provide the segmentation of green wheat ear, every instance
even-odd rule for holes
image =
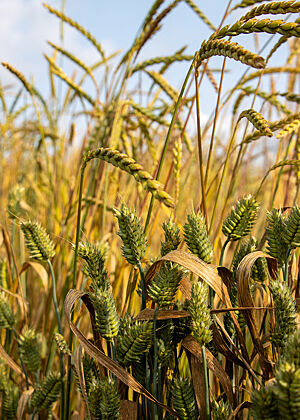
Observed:
[[[291,248],[295,248],[300,246],[300,209],[298,205],[296,205],[292,210],[289,217],[286,219],[285,228],[286,229],[282,232],[285,243]]]
[[[282,357],[283,361],[287,362],[294,365],[296,369],[300,369],[300,329],[297,329],[289,338],[286,343],[284,349],[282,353]]]
[[[117,388],[116,382],[106,377],[101,383],[101,387],[102,397],[100,400],[100,408],[103,419],[108,418],[114,420],[118,420],[120,417],[120,397]]]
[[[186,420],[197,419],[198,417],[198,411],[194,393],[193,385],[191,383],[188,379],[174,378],[171,388],[172,403],[174,408],[178,414],[180,419]]]
[[[207,234],[207,230],[203,216],[200,214],[196,215],[194,212],[188,216],[188,220],[184,226],[184,238],[189,250],[194,254],[207,263],[210,263],[212,259],[213,248]]]
[[[208,306],[208,297],[209,289],[205,282],[198,281],[192,285],[191,294],[191,298],[189,303],[188,310],[191,316],[191,326],[192,334],[201,346],[206,345],[210,342],[212,338],[212,334],[210,328],[212,321],[211,322],[210,312]]]
[[[96,420],[98,419],[100,420],[106,418],[114,420],[118,420],[120,417],[120,398],[117,389],[115,381],[108,379],[100,380],[95,378],[90,385],[88,395],[88,399],[91,412]]]
[[[120,322],[120,328],[119,333],[117,339],[117,358],[120,363],[126,366],[130,365],[134,362],[140,363],[143,357],[149,350],[152,345],[153,339],[153,324],[146,321],[136,322],[132,322],[127,316],[125,320]]]
[[[162,227],[164,231],[165,239],[161,244],[161,256],[164,256],[170,252],[177,249],[181,241],[180,235],[180,231],[178,227],[175,223],[174,224],[170,218],[168,221],[163,223]]]
[[[172,304],[176,293],[178,289],[180,281],[183,275],[183,271],[175,264],[170,263],[168,264],[164,264],[160,271],[156,275],[152,282],[148,288],[148,293],[151,299],[160,307],[166,307]]]
[[[290,289],[286,284],[277,279],[270,282],[269,287],[273,297],[274,302],[275,314],[275,327],[274,331],[272,335],[272,341],[273,345],[277,347],[281,354],[287,341],[291,335],[295,332],[296,328],[296,309],[295,302],[292,297]]]
[[[212,405],[212,411],[211,409],[212,419],[215,420],[226,420],[230,417],[231,411],[232,413],[231,407],[228,401],[224,402],[223,400],[220,400],[220,402],[218,402],[214,399],[213,398]]]
[[[95,288],[89,295],[93,304],[95,310],[96,324],[97,329],[101,336],[107,340],[112,341],[115,336],[117,336],[119,329],[119,320],[115,302],[109,290],[107,289]]]
[[[251,416],[252,414],[254,420],[263,420],[267,419],[274,420],[279,420],[278,405],[277,398],[274,392],[273,387],[269,387],[267,388],[263,387],[259,390],[256,390],[253,392],[251,397],[252,401],[252,405],[250,410]]]
[[[0,295],[0,328],[12,329],[14,326],[16,320],[14,315],[8,303],[6,298],[2,292]]]
[[[299,396],[300,392],[300,368],[296,369],[294,366],[287,363],[282,363],[275,377],[276,377],[276,382],[273,388],[278,405],[279,417],[277,418],[284,419],[295,419],[299,418],[300,402]]]
[[[223,234],[231,241],[238,240],[245,236],[249,234],[257,218],[259,206],[254,197],[248,194],[248,196],[236,202],[235,206],[233,206],[231,212],[227,217],[223,223],[222,230]]]
[[[135,211],[127,208],[123,203],[120,210],[114,209],[114,213],[118,220],[119,226],[119,230],[118,234],[121,238],[123,243],[122,250],[123,255],[126,260],[131,264],[136,265],[140,263],[144,256],[146,251],[147,243],[146,237],[142,228],[140,218],[138,218]]]
[[[41,365],[41,342],[38,338],[37,335],[33,329],[28,329],[23,332],[19,339],[19,344],[20,354],[28,370],[33,373],[38,373],[40,369]]]
[[[100,374],[97,366],[93,358],[92,358],[87,354],[85,353],[82,359],[82,363],[84,375],[86,390],[87,395],[89,395],[89,391],[90,387],[94,380],[98,378]],[[75,377],[77,387],[82,396],[83,395],[80,383],[76,370],[73,365],[73,369]]]
[[[80,242],[78,248],[78,255],[86,262],[82,270],[84,274],[92,279],[93,283],[93,287],[103,289],[107,289],[109,285],[107,278],[107,272],[105,269],[105,249],[102,244],[99,246],[90,244],[89,242]]]
[[[46,375],[38,386],[37,386],[32,395],[31,400],[33,407],[39,411],[42,410],[48,410],[58,397],[60,390],[60,374],[55,372],[55,373],[51,372]]]
[[[272,209],[272,211],[267,213],[267,218],[268,224],[266,228],[267,248],[268,254],[277,259],[278,265],[280,269],[283,266],[285,262],[287,251],[287,247],[285,242],[284,237],[286,218],[281,211],[282,210]]]
[[[5,390],[2,394],[2,416],[1,418],[8,420],[13,420],[17,418],[17,410],[19,398],[19,391],[18,387],[14,385],[15,384],[11,381],[7,382],[6,383]]]
[[[46,231],[39,223],[30,221],[21,223],[21,228],[24,234],[26,246],[28,247],[30,254],[30,258],[35,259],[39,261],[46,261],[51,258],[54,257],[55,253],[54,245]]]
[[[72,354],[72,353],[67,343],[62,335],[58,333],[54,333],[54,338],[58,347],[60,351],[61,352],[65,355],[71,356]]]

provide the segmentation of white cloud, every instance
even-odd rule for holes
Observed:
[[[48,87],[46,83],[47,79],[47,65],[42,53],[52,54],[53,49],[46,44],[47,40],[60,45],[59,33],[60,35],[59,19],[48,12],[42,5],[42,0],[1,0],[0,50],[0,61],[6,61],[22,72],[29,81],[33,77],[38,88],[42,91],[47,92]],[[64,29],[64,47],[89,65],[93,64],[99,59],[99,55],[93,46],[80,34],[74,29],[65,24]],[[6,69],[0,68],[0,80],[2,85],[9,83],[16,83],[16,80]],[[103,47],[109,54],[115,51],[113,42],[109,40],[103,40]],[[64,64],[67,73],[71,75],[73,67],[69,67],[68,60],[64,59]],[[59,9],[61,1],[57,0],[52,0],[51,5]]]

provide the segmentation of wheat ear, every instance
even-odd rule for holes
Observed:
[[[273,134],[269,127],[269,126],[268,122],[264,119],[262,115],[253,109],[250,109],[243,111],[240,115],[238,120],[240,120],[244,117],[248,119],[259,132],[263,135],[270,137],[272,137]]]
[[[272,34],[276,34],[278,33],[288,37],[294,36],[296,37],[300,37],[300,24],[295,22],[286,22],[282,20],[262,19],[257,19],[253,18],[245,22],[241,21],[238,21],[232,25],[228,25],[224,27],[218,32],[211,35],[210,40],[223,38],[227,36],[236,36],[242,34],[247,34],[256,32],[260,33],[260,32]]]
[[[101,45],[94,36],[77,22],[73,20],[67,16],[63,13],[59,11],[45,3],[43,3],[43,5],[48,11],[67,23],[71,26],[76,29],[83,35],[93,44],[104,60],[105,60],[105,55]]]
[[[255,68],[261,69],[265,67],[265,63],[264,58],[244,48],[240,45],[229,41],[219,40],[210,40],[208,41],[204,41],[200,49],[195,56],[195,67],[199,68],[203,61],[204,60],[213,56],[223,56],[228,57],[241,62]]]
[[[163,191],[163,187],[161,183],[153,179],[149,173],[143,169],[143,167],[134,160],[127,155],[116,150],[108,148],[100,148],[87,152],[84,156],[82,164],[82,168],[84,169],[87,163],[94,158],[98,158],[107,162],[121,169],[134,177],[136,181],[141,183],[144,189],[152,193],[153,197],[157,199],[167,206],[172,208],[174,205],[174,201],[172,197],[167,193]]]
[[[277,14],[296,13],[300,13],[300,2],[292,0],[293,1],[279,1],[263,4],[252,9],[245,15],[239,21],[246,21],[255,17],[267,14],[272,14],[276,15]]]

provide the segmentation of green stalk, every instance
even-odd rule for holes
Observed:
[[[223,260],[225,249],[227,245],[230,241],[229,238],[227,238],[222,248],[220,257],[219,266],[221,266],[223,262]]]
[[[203,166],[202,144],[201,134],[200,117],[199,93],[198,80],[198,73],[199,75],[198,69],[195,69],[195,77],[196,99],[196,105],[197,113],[196,111],[197,123],[197,133],[198,147],[199,161],[200,179],[201,183],[202,201],[202,207],[205,220],[207,226],[207,210],[206,205],[205,184]]]
[[[167,148],[171,134],[173,128],[176,121],[177,112],[178,112],[182,99],[188,80],[192,72],[194,66],[194,62],[192,62],[184,81],[178,98],[175,107],[169,127],[162,152],[158,168],[156,176],[156,180],[159,180]],[[147,233],[149,226],[150,219],[153,207],[154,202],[154,198],[152,195],[151,199],[148,212],[144,230],[146,234]]]
[[[153,339],[154,355],[153,376],[153,395],[156,399],[157,397],[157,377],[158,357],[158,352],[157,343],[156,330],[157,318],[159,306],[157,305],[155,310],[153,324]],[[158,412],[157,408],[158,408],[156,404],[154,404],[154,420],[158,420]]]
[[[76,285],[77,275],[78,248],[80,239],[80,224],[81,216],[82,194],[83,190],[84,170],[86,168],[81,168],[80,182],[79,189],[78,209],[77,216],[76,235],[75,246],[73,268],[73,277],[72,288],[74,289]],[[71,358],[68,358],[68,372],[66,392],[66,401],[65,420],[68,420],[70,416],[70,398],[72,378]],[[69,340],[69,348],[72,349],[73,340],[73,336],[71,332]],[[70,319],[73,319],[73,312]]]
[[[142,292],[142,303],[141,310],[145,309],[146,307],[146,292],[145,281],[145,277],[143,269],[140,260],[137,265],[139,269],[141,279],[140,281]]]
[[[52,296],[55,309],[58,327],[58,332],[62,335],[61,321],[59,312],[56,291],[56,282],[53,268],[52,264],[48,258],[47,262],[50,269],[51,276],[52,280]],[[61,351],[60,353],[60,364],[61,386],[61,417],[63,418],[64,414],[65,402],[65,398],[64,377],[64,368],[63,355]]]
[[[284,280],[287,285],[288,283],[289,267],[289,260],[291,249],[291,248],[289,245],[287,252],[287,254],[285,263],[284,276]]]
[[[203,371],[205,386],[205,420],[210,420],[210,412],[209,393],[209,383],[207,369],[206,355],[205,351],[205,347],[203,344],[201,348],[203,367]]]
[[[150,392],[151,392],[150,377],[150,368],[148,358],[146,355],[146,389]],[[152,418],[152,405],[149,399],[147,397],[147,414],[148,418]],[[150,417],[150,413],[151,413],[151,417]],[[145,418],[147,418],[146,416]]]

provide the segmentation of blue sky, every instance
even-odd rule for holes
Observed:
[[[49,93],[47,63],[43,56],[44,51],[50,56],[53,50],[47,45],[47,39],[59,45],[59,20],[43,8],[41,0],[1,0],[0,53],[0,61],[7,61],[24,73],[29,80],[33,80],[38,88],[46,97]],[[153,0],[66,0],[66,8],[65,13],[85,27],[100,41],[107,55],[119,49],[126,51],[131,44],[139,27],[152,4]],[[138,61],[156,56],[172,54],[183,46],[187,45],[186,53],[193,54],[199,47],[204,39],[208,38],[211,31],[195,14],[186,3],[182,2],[164,20],[163,27],[146,45],[139,57]],[[75,30],[65,24],[64,39],[64,47],[72,52],[89,65],[95,63],[99,58],[95,49],[86,39]],[[204,2],[199,0],[194,0],[197,5],[215,25],[219,24],[227,5],[227,0],[212,0]],[[208,116],[215,105],[216,94],[209,82],[206,79],[201,88],[202,113]],[[245,66],[228,59],[227,65],[230,70],[225,76],[224,84],[225,90],[232,86],[245,70]],[[175,65],[167,76],[174,86],[179,89],[185,76],[189,63]],[[236,40],[248,48],[254,49],[253,36],[242,35]],[[5,69],[0,68],[0,79],[2,85],[16,82]],[[231,15],[226,23],[232,22],[243,14],[245,8]],[[222,59],[213,57],[210,62],[211,67],[221,67]],[[71,75],[74,67],[64,60],[63,66],[65,71]],[[48,0],[49,4],[56,8],[61,9],[61,0]],[[234,0],[232,4],[236,4],[239,0]],[[267,35],[259,39],[266,40]],[[278,55],[274,59],[275,64],[278,59]],[[165,1],[166,6],[171,1]]]
[[[58,19],[50,14],[43,8],[41,0],[1,0],[0,53],[1,61],[7,61],[24,73],[27,78],[33,77],[40,90],[45,91],[45,74],[47,67],[42,54],[47,51],[48,55],[52,51],[45,41],[49,40],[55,43],[59,43],[59,28]],[[132,42],[140,25],[148,11],[153,1],[145,0],[66,0],[66,14],[76,20],[90,31],[102,44],[107,53],[111,53],[118,49],[126,50]],[[140,59],[173,53],[184,45],[188,46],[186,51],[192,54],[209,35],[210,31],[185,3],[180,3],[165,20],[163,27],[147,45],[141,54]],[[64,46],[72,51],[89,64],[97,60],[96,50],[79,34],[65,24],[65,37]],[[213,22],[217,25],[223,13],[227,2],[223,0],[214,0],[204,4],[202,9]],[[179,87],[184,77],[184,65],[183,71],[172,78],[175,86]],[[2,83],[12,80],[5,70],[0,69],[0,75]],[[49,0],[50,5],[57,8],[61,8],[61,0]],[[195,2],[201,7],[199,0]]]

